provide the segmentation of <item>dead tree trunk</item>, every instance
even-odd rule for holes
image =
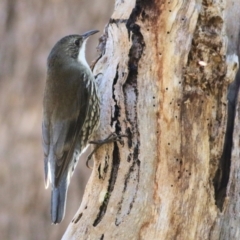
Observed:
[[[93,71],[98,75],[102,106],[101,125],[96,138],[104,138],[111,132],[128,134],[129,139],[123,139],[124,143],[115,143],[104,146],[95,155],[94,168],[86,188],[82,203],[62,239],[177,239],[181,240],[212,239],[240,239],[240,197],[240,169],[238,144],[240,132],[240,111],[238,106],[234,123],[236,98],[239,84],[237,80],[232,84],[227,98],[228,85],[234,81],[238,67],[237,48],[240,18],[240,1],[200,0],[172,1],[116,0],[115,9],[100,43],[101,56],[97,61]],[[231,158],[232,140],[235,142]],[[236,127],[233,134],[233,123]]]

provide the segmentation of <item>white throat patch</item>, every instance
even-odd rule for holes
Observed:
[[[83,43],[79,52],[78,57],[78,61],[80,62],[91,71],[91,70],[86,60],[85,55],[85,50],[87,39],[83,42]]]

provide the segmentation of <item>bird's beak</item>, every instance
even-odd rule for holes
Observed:
[[[90,31],[89,31],[81,35],[83,39],[86,39],[90,36],[100,31],[96,30],[92,30]]]

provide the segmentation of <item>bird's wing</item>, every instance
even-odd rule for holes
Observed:
[[[48,128],[49,125],[47,120],[45,118],[42,123],[42,142],[44,154],[44,165],[45,181],[45,188],[48,188],[49,183],[48,162],[49,149],[50,141],[49,142],[50,138]]]
[[[91,90],[92,84],[86,84],[89,80],[87,75],[80,73],[82,72],[78,69],[71,69],[70,74],[66,71],[61,74],[61,78],[68,78],[64,80],[67,81],[69,87],[71,84],[75,85],[75,94],[69,98],[72,98],[71,104],[67,104],[66,108],[60,105],[56,111],[61,113],[56,121],[51,121],[50,126],[47,127],[48,134],[45,134],[46,138],[45,141],[43,136],[44,143],[44,150],[48,148],[48,162],[50,161],[51,169],[51,176],[53,177],[52,182],[55,187],[58,186],[61,179],[68,167],[72,159],[76,142],[79,136],[80,132],[82,128],[87,115],[89,107],[89,98]],[[67,114],[62,114],[65,110]],[[47,146],[45,145],[49,145],[52,150]],[[45,123],[43,120],[43,127]],[[43,134],[44,136],[44,128],[43,130]],[[67,92],[67,89],[64,90]]]

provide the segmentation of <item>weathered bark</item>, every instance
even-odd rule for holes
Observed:
[[[101,55],[94,68],[95,74],[101,73],[98,78],[102,104],[101,125],[96,138],[104,138],[111,132],[128,134],[130,139],[123,139],[124,144],[119,143],[109,144],[99,150],[96,155],[92,175],[87,185],[81,206],[69,226],[63,238],[68,239],[216,239],[240,239],[239,228],[240,224],[238,179],[239,165],[238,161],[239,111],[235,120],[234,149],[231,162],[232,145],[225,147],[232,135],[233,127],[225,131],[227,123],[230,124],[235,115],[235,102],[238,84],[232,85],[234,90],[228,97],[233,99],[233,116],[228,118],[227,90],[230,83],[234,81],[238,67],[237,47],[239,27],[231,23],[240,21],[240,13],[235,9],[240,9],[240,0],[234,2],[230,1],[215,1],[206,0],[200,1],[132,1],[116,1],[115,10],[100,44]],[[227,151],[231,155],[227,158],[224,154]]]

